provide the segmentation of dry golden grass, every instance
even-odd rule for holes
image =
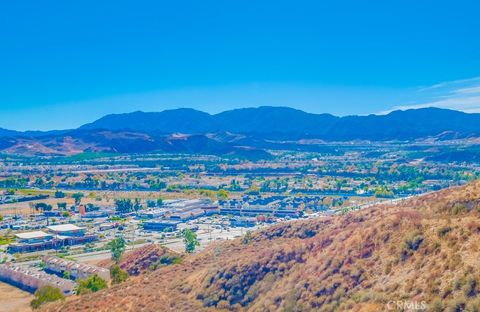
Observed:
[[[252,240],[246,245],[239,240],[216,243],[197,255],[186,256],[182,264],[165,267],[153,272],[132,279],[124,284],[61,304],[48,307],[48,311],[206,311],[213,310],[242,311],[384,311],[389,301],[426,302],[430,310],[463,310],[476,311],[480,306],[480,212],[480,182],[475,182],[463,187],[446,190],[395,204],[381,205],[346,215],[282,224],[253,234]]]
[[[153,270],[162,265],[161,262],[163,257],[170,257],[181,256],[176,253],[164,247],[154,244],[150,244],[129,252],[123,256],[119,264],[122,269],[128,272],[130,276],[137,276],[141,274],[149,272]],[[101,261],[96,265],[107,268],[110,268],[114,261],[108,259]]]

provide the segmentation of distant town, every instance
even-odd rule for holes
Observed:
[[[33,292],[45,285],[57,287],[66,295],[74,294],[78,286],[75,280],[95,275],[110,280],[109,271],[94,264],[111,258],[111,242],[122,237],[129,251],[155,243],[181,253],[186,248],[182,234],[186,229],[196,234],[200,250],[213,241],[243,237],[252,230],[291,220],[341,214],[377,203],[393,201],[465,183],[479,177],[479,165],[473,162],[436,160],[431,154],[428,144],[422,146],[414,144],[357,144],[325,145],[323,152],[276,151],[273,159],[255,161],[237,158],[202,155],[168,154],[117,154],[85,153],[69,157],[26,157],[7,155],[1,156],[0,237],[0,280],[26,291]]]

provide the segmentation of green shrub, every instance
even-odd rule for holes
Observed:
[[[459,203],[455,203],[453,207],[452,208],[452,214],[456,215],[461,214],[467,212],[467,207],[463,204]]]
[[[160,264],[165,265],[178,264],[182,263],[182,259],[180,256],[174,255],[171,256],[165,255],[163,256],[162,256],[160,260]]]
[[[63,300],[65,299],[64,295],[60,289],[50,286],[43,286],[36,291],[34,295],[35,295],[35,300],[34,298],[31,302],[31,307],[34,309],[38,309],[42,304],[59,300]]]
[[[112,282],[112,284],[119,284],[127,280],[129,276],[127,272],[121,269],[120,266],[116,265],[113,265],[110,269],[110,274]]]
[[[70,272],[68,271],[64,271],[63,274],[63,278],[66,279],[70,279],[71,277]]]
[[[107,288],[107,282],[101,278],[97,275],[93,275],[85,279],[79,280],[78,281],[78,286],[76,292],[79,295],[88,294],[86,293],[96,292],[102,289]]]
[[[246,245],[250,242],[252,238],[252,234],[251,231],[247,231],[245,235],[243,236],[242,243]]]

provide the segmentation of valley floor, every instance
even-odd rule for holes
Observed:
[[[18,288],[2,282],[0,282],[0,299],[1,305],[0,310],[3,312],[28,312],[32,311],[30,307],[30,303],[34,296],[27,292],[23,291]]]

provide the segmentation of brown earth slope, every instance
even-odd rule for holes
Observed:
[[[153,270],[157,267],[162,265],[162,260],[173,257],[177,255],[176,253],[164,247],[154,244],[149,244],[130,252],[126,253],[122,258],[119,264],[120,268],[128,272],[129,276],[137,276],[141,274],[146,273]],[[109,260],[104,260],[96,264],[101,267],[109,268],[113,265],[113,261]]]
[[[214,244],[204,251],[185,258],[183,263],[161,268],[156,271],[136,277],[121,285],[93,294],[48,307],[49,311],[211,311],[218,310],[257,311],[383,311],[392,306],[391,301],[409,304],[424,301],[428,310],[478,311],[480,304],[480,182],[475,182],[463,187],[446,190],[391,205],[381,205],[345,215],[281,224],[253,234],[251,240],[245,245],[240,239]]]

